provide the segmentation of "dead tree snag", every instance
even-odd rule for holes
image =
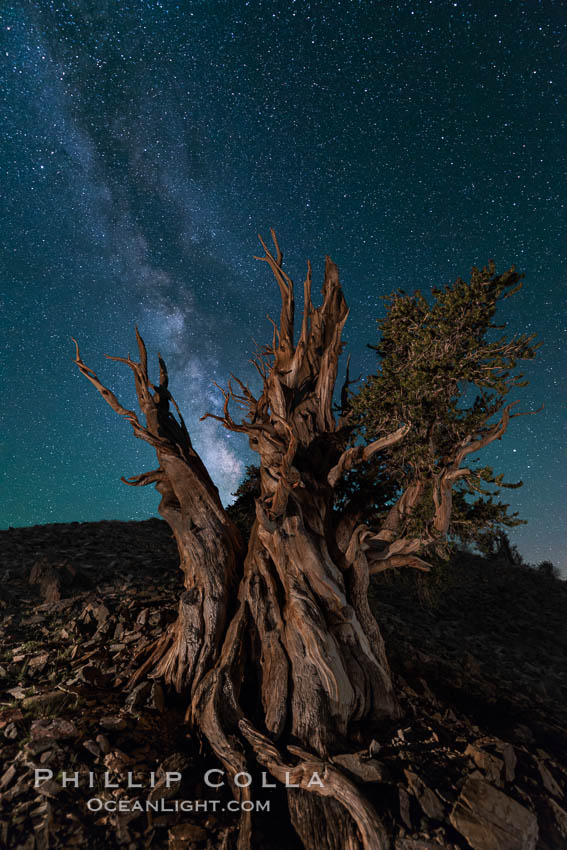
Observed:
[[[213,416],[228,430],[246,434],[260,462],[260,491],[246,555],[237,530],[221,505],[217,491],[193,446],[181,415],[168,390],[167,371],[161,357],[159,385],[149,382],[145,345],[136,330],[140,361],[117,357],[133,371],[139,404],[145,423],[119,403],[76,352],[75,363],[113,409],[131,423],[136,436],[149,442],[157,453],[158,469],[126,481],[134,487],[154,483],[161,496],[160,513],[169,523],[177,540],[186,589],[180,601],[178,619],[152,649],[133,679],[160,677],[188,696],[187,720],[205,737],[230,776],[260,766],[280,781],[295,785],[287,791],[291,820],[308,850],[379,850],[389,845],[385,829],[359,786],[345,773],[336,757],[349,755],[350,775],[356,775],[356,757],[380,732],[380,724],[395,717],[398,711],[382,637],[367,600],[369,573],[399,565],[428,569],[417,554],[432,541],[404,535],[404,520],[423,496],[424,482],[414,482],[401,493],[378,532],[351,518],[337,524],[333,509],[335,489],[345,474],[377,453],[402,445],[413,425],[407,416],[366,446],[349,445],[352,430],[346,410],[337,421],[333,400],[348,313],[336,266],[327,256],[320,306],[314,307],[311,297],[312,272],[308,263],[299,333],[296,339],[294,284],[284,270],[282,254],[273,231],[273,250],[260,239],[264,253],[259,259],[270,267],[281,293],[280,323],[273,322],[272,339],[253,360],[262,383],[256,396],[240,379],[232,377],[224,394],[223,414]],[[469,472],[460,466],[466,457],[504,432],[511,414],[508,405],[499,423],[478,437],[461,443],[433,483],[434,516],[431,540],[447,534],[453,483]],[[250,845],[251,819],[247,812],[242,817],[238,848],[244,850]],[[249,789],[232,786],[237,799],[248,799]],[[244,410],[243,418],[233,418],[233,404]],[[348,368],[342,399],[344,408],[349,381]]]

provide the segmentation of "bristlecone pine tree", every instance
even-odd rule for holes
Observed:
[[[159,468],[126,481],[135,487],[154,483],[162,498],[159,510],[175,534],[185,579],[177,620],[152,648],[131,682],[157,676],[187,696],[187,720],[206,740],[231,777],[262,768],[280,782],[299,786],[286,790],[292,824],[308,850],[380,850],[390,844],[383,825],[355,778],[363,770],[362,753],[398,711],[382,637],[367,600],[369,574],[387,567],[409,566],[427,568],[419,554],[444,540],[450,524],[453,485],[459,480],[472,480],[464,459],[502,435],[513,415],[508,404],[495,424],[486,423],[500,407],[488,401],[457,426],[437,434],[436,416],[420,408],[420,394],[413,381],[429,381],[426,351],[411,348],[425,301],[395,296],[384,329],[384,356],[389,366],[368,390],[382,395],[375,417],[364,426],[374,439],[365,445],[353,444],[357,414],[349,402],[347,376],[337,419],[333,399],[347,309],[335,264],[327,257],[321,305],[314,308],[311,298],[311,268],[308,263],[299,339],[294,332],[294,285],[282,267],[282,255],[272,230],[273,251],[260,241],[281,293],[281,315],[270,342],[254,360],[262,383],[257,397],[236,377],[224,392],[224,415],[215,417],[228,429],[246,434],[260,461],[260,491],[255,501],[256,516],[246,550],[239,532],[222,505],[216,488],[193,446],[182,416],[168,390],[168,375],[161,357],[159,385],[149,382],[145,344],[136,330],[140,359],[120,358],[133,372],[143,423],[136,412],[125,409],[76,353],[75,363],[113,409],[132,423],[135,435],[155,447]],[[511,379],[505,373],[510,360],[532,355],[528,338],[480,349],[475,327],[475,298],[486,291],[494,301],[511,290],[520,278],[513,272],[498,278],[490,268],[459,288],[468,296],[457,306],[472,370],[487,370],[488,384],[500,394]],[[370,528],[345,506],[339,516],[334,510],[336,490],[345,474],[380,453],[402,469],[407,483],[378,528]],[[238,850],[250,847],[252,820],[246,811],[241,817]],[[412,461],[424,439],[437,445],[429,465]],[[434,393],[442,406],[450,403],[451,394],[439,371]],[[398,318],[407,329],[405,348],[388,335]],[[233,420],[230,401],[245,409],[244,420]],[[234,785],[234,795],[241,801],[249,799],[251,790]],[[436,317],[427,322],[434,350]]]
[[[455,283],[433,291],[431,303],[418,291],[411,295],[401,292],[386,297],[386,317],[378,321],[380,340],[377,346],[378,370],[351,401],[357,436],[367,441],[388,430],[392,422],[412,422],[407,438],[373,460],[385,468],[388,482],[396,484],[396,496],[383,516],[378,538],[391,544],[381,557],[376,570],[393,566],[392,557],[402,565],[407,554],[429,551],[445,557],[447,537],[477,544],[502,535],[502,528],[521,524],[516,513],[508,514],[508,506],[495,498],[502,488],[514,488],[522,485],[507,483],[488,466],[480,466],[475,454],[505,433],[510,419],[523,414],[511,413],[517,402],[506,404],[506,397],[512,388],[526,386],[522,373],[513,373],[518,360],[532,359],[538,347],[533,335],[520,335],[510,339],[500,333],[506,326],[492,323],[499,303],[521,290],[521,276],[513,269],[496,276],[493,262],[481,271],[473,267],[470,283],[459,278]],[[500,420],[488,426],[498,413]]]

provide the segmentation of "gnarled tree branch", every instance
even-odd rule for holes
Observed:
[[[341,476],[358,464],[368,460],[379,451],[383,450],[400,442],[410,430],[411,425],[407,424],[402,426],[392,433],[374,441],[366,446],[356,446],[345,450],[339,459],[338,463],[330,470],[327,479],[329,483],[332,487],[336,486]]]
[[[135,436],[147,442],[156,450],[159,469],[121,480],[132,486],[145,486],[153,483],[161,496],[159,511],[169,524],[175,536],[185,577],[186,592],[180,601],[178,619],[148,651],[150,655],[130,680],[132,685],[146,675],[161,677],[180,691],[185,688],[194,689],[218,656],[231,597],[227,592],[234,583],[241,568],[242,543],[238,532],[222,506],[218,492],[198,454],[194,450],[184,421],[168,389],[168,377],[165,362],[159,357],[160,382],[156,387],[148,378],[146,346],[136,328],[140,361],[119,357],[108,358],[126,364],[133,372],[138,402],[147,424],[142,425],[136,413],[122,406],[115,395],[102,384],[95,372],[82,361],[77,342],[75,362],[82,374],[92,383],[112,409],[131,423]],[[170,402],[178,413],[178,421],[171,412]]]

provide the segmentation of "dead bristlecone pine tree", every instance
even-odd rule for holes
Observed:
[[[334,492],[344,474],[381,451],[399,445],[413,427],[411,421],[400,421],[395,428],[366,446],[348,445],[352,432],[347,404],[335,419],[333,400],[347,312],[336,265],[327,257],[320,307],[311,301],[311,266],[307,267],[300,327],[295,331],[294,285],[282,267],[282,255],[272,230],[273,250],[261,240],[264,257],[280,289],[282,306],[279,327],[274,321],[272,341],[259,352],[254,362],[262,381],[258,398],[236,377],[224,391],[224,413],[218,418],[225,428],[245,434],[259,456],[261,488],[247,551],[192,443],[179,409],[168,391],[168,375],[161,357],[159,385],[149,382],[145,344],[136,330],[140,361],[115,357],[132,369],[143,422],[136,412],[124,408],[76,353],[76,364],[114,410],[131,422],[135,435],[155,447],[159,468],[126,481],[134,487],[154,483],[162,498],[159,509],[177,540],[185,583],[177,619],[149,651],[132,681],[158,677],[187,697],[187,722],[206,739],[230,777],[262,769],[287,787],[288,805],[293,825],[307,850],[380,850],[389,846],[388,834],[356,780],[357,758],[398,711],[381,634],[367,601],[369,574],[391,566],[428,567],[416,554],[430,541],[402,535],[399,519],[415,497],[413,489],[403,493],[385,528],[377,533],[360,524],[333,521]],[[460,463],[467,454],[482,447],[478,439],[469,441],[435,484],[432,540],[447,531],[452,483],[461,476]],[[241,815],[238,849],[251,846],[251,813]],[[507,407],[501,421],[483,434],[484,445],[502,434],[511,415]],[[234,796],[242,802],[251,798],[250,789],[233,785]],[[243,420],[232,419],[231,401],[246,411]],[[334,758],[350,754],[348,776]]]

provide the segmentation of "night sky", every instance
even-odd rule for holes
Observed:
[[[566,321],[567,9],[562,2],[408,0],[404,2],[273,2],[40,0],[2,3],[2,229],[2,465],[5,478],[0,527],[106,519],[143,519],[155,514],[159,497],[152,488],[130,489],[118,479],[155,467],[153,451],[135,438],[72,364],[74,335],[84,359],[128,406],[135,404],[130,371],[102,356],[135,354],[134,326],[138,323],[152,357],[159,349],[169,363],[173,391],[185,415],[193,439],[227,502],[252,458],[244,439],[199,416],[220,406],[213,380],[225,385],[229,371],[250,379],[254,344],[271,338],[266,313],[278,314],[278,292],[265,265],[252,260],[258,250],[257,233],[276,229],[292,276],[301,284],[308,256],[319,286],[326,252],[338,263],[351,315],[345,332],[355,372],[371,373],[380,297],[396,288],[429,290],[494,259],[500,271],[514,264],[527,275],[523,291],[507,303],[512,332],[535,332],[544,342],[537,361],[526,366],[531,385],[517,393],[524,409],[547,406],[537,417],[514,419],[504,440],[483,453],[488,463],[525,487],[504,493],[529,524],[510,535],[528,561],[549,559],[566,568]]]

